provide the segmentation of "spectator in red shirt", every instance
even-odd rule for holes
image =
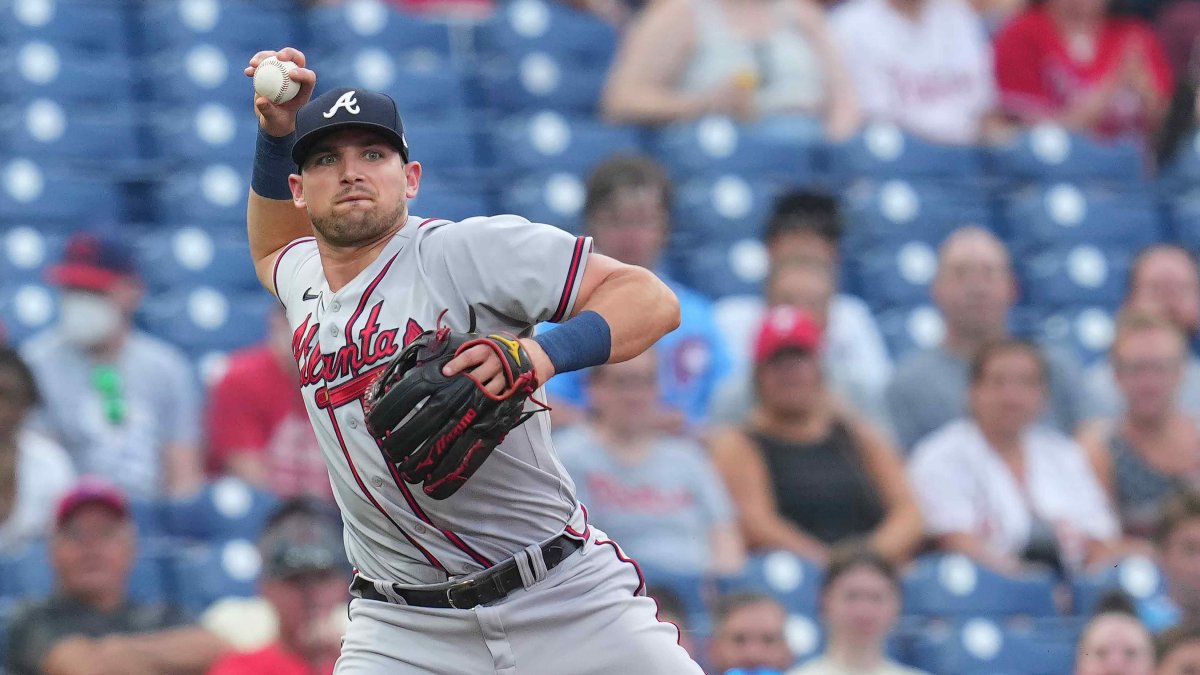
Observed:
[[[1074,130],[1091,132],[1103,137],[1130,135],[1145,138],[1155,133],[1167,109],[1173,86],[1173,75],[1163,48],[1150,26],[1138,19],[1109,15],[1105,0],[1047,0],[1013,19],[995,39],[996,71],[1003,109],[1022,123],[1054,122]]]
[[[206,423],[209,446],[209,472],[213,475],[233,475],[282,497],[310,495],[333,499],[327,471],[297,385],[297,371],[291,348],[291,335],[281,311],[274,311],[269,318],[269,335],[264,343],[233,354],[226,374],[214,385],[209,395]]]

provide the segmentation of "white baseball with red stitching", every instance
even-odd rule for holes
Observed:
[[[274,104],[284,103],[295,97],[299,90],[300,85],[292,80],[289,75],[297,66],[289,61],[281,61],[272,56],[262,61],[256,68],[253,79],[255,90],[257,94],[266,98]]]

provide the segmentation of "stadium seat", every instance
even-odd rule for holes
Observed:
[[[409,63],[403,57],[375,47],[366,47],[353,51],[346,51],[330,58],[321,67],[321,76],[317,84],[318,95],[339,86],[361,86],[387,94],[396,100],[397,106],[405,122],[406,134],[420,133],[422,125],[415,120],[436,120],[466,125],[466,85],[462,75],[455,70],[438,64]]]
[[[29,283],[17,285],[0,287],[0,322],[5,339],[11,344],[18,344],[30,336],[52,325],[57,317],[57,293],[55,289],[39,283]]]
[[[891,124],[873,123],[849,140],[829,146],[827,153],[830,173],[836,181],[843,182],[864,178],[880,180],[892,178],[915,179],[936,179],[958,181],[980,181],[984,175],[981,152],[973,146],[938,145],[908,134]]]
[[[166,542],[139,538],[138,543],[139,550],[129,577],[128,591],[130,599],[136,602],[157,604],[171,602],[173,598],[173,584],[170,579],[172,551]]]
[[[423,176],[434,176],[441,180],[454,180],[467,181],[480,180],[483,167],[476,136],[469,126],[461,122],[437,122],[421,119],[412,121],[405,119],[406,137],[409,143],[411,159],[422,162]]]
[[[938,309],[930,304],[922,304],[908,307],[899,307],[883,311],[877,317],[877,322],[893,359],[898,361],[912,351],[934,347],[941,343],[945,330],[944,321]]]
[[[760,294],[762,281],[766,276],[768,265],[767,254],[763,245],[757,237],[732,240],[728,239],[699,244],[677,253],[668,250],[666,264],[669,271],[677,280],[715,300],[727,296],[753,294]]]
[[[910,651],[912,665],[931,673],[952,673],[956,675],[1063,675],[1072,671],[1077,633],[1069,630],[1059,631],[1006,628],[986,618],[973,618],[950,626],[929,628],[917,637]]]
[[[279,501],[276,497],[235,478],[227,477],[216,480],[207,485],[195,496],[182,500],[171,500],[163,503],[163,514],[169,535],[208,542],[221,542],[238,539],[256,540],[266,520]]]
[[[190,353],[200,353],[213,350],[228,350],[249,346],[265,338],[268,313],[278,304],[270,295],[262,292],[242,290],[226,293],[211,286],[201,286],[189,288],[179,288],[150,298],[144,303],[139,315],[140,323],[149,331]]]
[[[616,49],[617,35],[614,27],[591,13],[577,10],[558,3],[545,0],[514,0],[502,5],[493,18],[479,26],[476,32],[476,43],[483,59],[507,58],[533,51],[541,51],[559,59],[579,64],[607,65]]]
[[[172,58],[145,58],[140,66],[146,80],[155,84],[146,91],[149,100],[180,107],[196,107],[210,103],[219,103],[239,111],[246,110],[252,90],[242,71],[249,57],[262,47],[260,34],[253,49],[244,49],[217,42],[202,42],[184,43],[174,48]],[[181,74],[179,66],[181,59],[184,66]]]
[[[259,284],[251,260],[247,242],[243,235],[235,239],[220,236],[194,226],[151,232],[136,239],[138,268],[142,278],[152,292],[209,285],[228,293],[259,290]]]
[[[759,238],[773,207],[778,188],[775,183],[752,179],[731,173],[698,177],[681,184],[676,191],[671,235],[672,245],[683,255],[693,247],[716,242],[729,242],[744,238]]]
[[[1043,344],[1070,351],[1081,363],[1088,364],[1104,356],[1111,345],[1115,331],[1113,313],[1109,308],[1093,306],[1076,306],[1053,310],[1048,313],[1040,312],[1035,319],[1035,334]]]
[[[253,541],[239,538],[211,544],[194,544],[182,547],[169,557],[170,575],[174,599],[188,612],[198,615],[216,600],[229,596],[248,597],[255,595],[257,581],[261,568],[261,558]]]
[[[1156,206],[1148,193],[1135,191],[1115,191],[1092,188],[1081,188],[1068,182],[1017,191],[1007,198],[1004,205],[1005,230],[1014,256],[1018,257],[1059,245],[1086,244],[1107,248],[1121,248],[1132,251],[1165,238],[1165,228]]]
[[[842,245],[847,251],[862,250],[877,247],[895,247],[911,241],[919,241],[937,247],[954,229],[970,224],[991,227],[993,218],[987,193],[980,188],[894,179],[857,185],[843,193],[843,205],[848,226]]]
[[[551,224],[576,234],[581,234],[583,230],[583,209],[585,197],[584,177],[568,172],[558,172],[547,174],[533,174],[506,186],[499,195],[499,208],[501,212],[520,215],[532,221]]]
[[[903,610],[906,615],[933,618],[945,618],[985,616],[994,618],[1016,616],[1054,616],[1057,611],[1053,599],[1054,579],[1050,573],[1024,575],[1020,577],[1007,577],[981,566],[965,556],[956,554],[922,556],[903,577]]]
[[[0,5],[0,45],[15,44],[23,40],[35,40],[57,45],[90,55],[99,55],[128,52],[130,46],[129,34],[124,7],[120,3],[67,0],[11,0]]]
[[[153,186],[157,222],[184,222],[220,226],[245,225],[250,167],[246,164],[231,164],[222,162],[173,171]]]
[[[445,65],[456,60],[453,49],[452,29],[448,23],[406,13],[381,0],[350,0],[343,3],[317,5],[308,9],[305,15],[314,55],[322,58],[346,51],[349,45],[382,49],[406,63],[436,64]]]
[[[710,117],[698,121],[672,125],[657,133],[652,145],[655,156],[679,179],[718,171],[803,184],[817,173],[815,166],[818,149],[815,144],[780,140],[756,126],[739,124],[725,117]]]
[[[1200,191],[1185,194],[1168,202],[1173,237],[1176,241],[1193,252],[1200,251]]]
[[[142,27],[141,39],[143,52],[153,55],[166,51],[185,49],[197,43],[212,43],[227,53],[240,55],[244,61],[260,49],[297,44],[297,23],[293,18],[299,15],[291,4],[250,0],[159,0],[151,3],[140,3],[138,26]],[[271,46],[263,47],[264,36],[270,36]],[[245,99],[246,88],[240,88]],[[238,62],[238,75],[243,64]]]
[[[69,100],[35,99],[20,106],[6,106],[0,119],[0,148],[6,155],[32,157],[51,162],[69,161],[77,166],[88,165],[111,171],[115,169],[136,168],[143,154],[140,131],[133,116],[92,111]]]
[[[481,64],[478,73],[485,107],[500,114],[525,113],[545,109],[567,114],[592,116],[596,114],[608,71],[606,64],[576,64],[542,51],[533,51],[508,59],[498,59]]]
[[[639,152],[643,146],[640,131],[635,127],[615,126],[584,118],[570,118],[551,111],[543,111],[530,115],[520,115],[506,119],[497,125],[491,136],[492,153],[514,171],[568,171],[584,175],[597,164],[615,153]]]
[[[1175,195],[1200,185],[1200,133],[1194,133],[1181,141],[1176,153],[1166,165],[1160,169],[1158,181],[1160,189],[1167,195]]]
[[[856,255],[847,262],[856,281],[856,291],[876,312],[893,307],[916,305],[930,300],[930,287],[937,270],[937,253],[934,245],[921,241],[910,241],[893,248],[872,249]]]
[[[90,54],[73,50],[62,45],[38,41],[25,41],[0,50],[0,93],[6,103],[21,105],[40,99],[53,99],[75,107],[89,107],[94,110],[107,110],[115,114],[123,109],[128,110],[136,92],[134,70],[130,57],[120,53]]]
[[[1126,249],[1102,248],[1087,244],[1055,246],[1031,256],[1018,258],[1015,262],[1025,302],[1043,310],[1080,305],[1096,305],[1115,311],[1124,296],[1127,277],[1134,253]]]
[[[206,103],[194,106],[165,108],[154,112],[148,117],[154,157],[173,167],[200,167],[216,163],[225,163],[240,167],[252,166],[258,125],[253,116],[245,114],[243,108],[217,103]]]
[[[812,562],[786,551],[775,551],[767,553],[751,555],[739,576],[723,577],[719,581],[722,592],[749,591],[765,593],[777,599],[787,610],[789,614],[814,617],[818,614],[819,592],[823,576],[822,569]]]
[[[26,283],[40,283],[45,281],[45,268],[60,259],[65,243],[65,236],[54,232],[43,232],[29,225],[20,225],[0,230],[0,286],[9,287]]]
[[[409,214],[423,218],[432,218],[458,220],[476,216],[493,215],[497,212],[490,194],[481,190],[477,186],[431,180],[427,181],[422,180],[419,196],[410,202]]]
[[[53,590],[55,575],[49,560],[48,543],[44,540],[33,543],[16,552],[6,551],[0,554],[0,596],[13,600],[34,600],[46,597]]]
[[[1144,181],[1146,174],[1146,162],[1137,144],[1132,141],[1103,142],[1050,125],[1030,129],[1008,144],[991,151],[991,161],[996,174],[1011,181],[1053,183],[1065,181],[1106,182],[1118,185],[1127,185]]]
[[[1072,601],[1072,611],[1076,616],[1086,617],[1092,614],[1098,601],[1107,591],[1120,590],[1136,601],[1144,600],[1166,593],[1165,577],[1153,559],[1141,556],[1129,556],[1114,564],[1092,573],[1077,575],[1071,579]]]
[[[0,160],[0,224],[36,223],[40,229],[44,227],[63,231],[60,227],[66,223],[76,230],[84,224],[109,224],[121,221],[125,208],[123,187],[112,181],[58,165],[38,162],[22,157],[8,157]]]

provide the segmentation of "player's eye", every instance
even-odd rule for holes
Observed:
[[[325,154],[318,157],[315,163],[318,165],[323,165],[325,166],[332,165],[336,160],[335,156],[331,154]]]
[[[378,150],[369,150],[364,153],[365,158],[372,161],[379,160],[383,158],[383,153]]]

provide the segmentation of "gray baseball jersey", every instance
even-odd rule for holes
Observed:
[[[299,365],[303,397],[330,471],[333,490],[344,517],[348,558],[364,576],[414,584],[434,583],[491,566],[533,543],[558,535],[568,525],[584,530],[572,483],[552,449],[547,415],[538,415],[512,431],[473,478],[449,499],[437,501],[403,481],[366,429],[362,397],[371,380],[409,340],[435,325],[444,309],[443,323],[461,331],[468,328],[468,307],[475,308],[480,332],[505,331],[527,337],[537,322],[560,320],[571,313],[592,241],[514,216],[476,217],[459,222],[410,218],[373,263],[337,293],[328,287],[314,238],[297,239],[279,254],[274,272],[275,286],[293,332],[293,353]]]

